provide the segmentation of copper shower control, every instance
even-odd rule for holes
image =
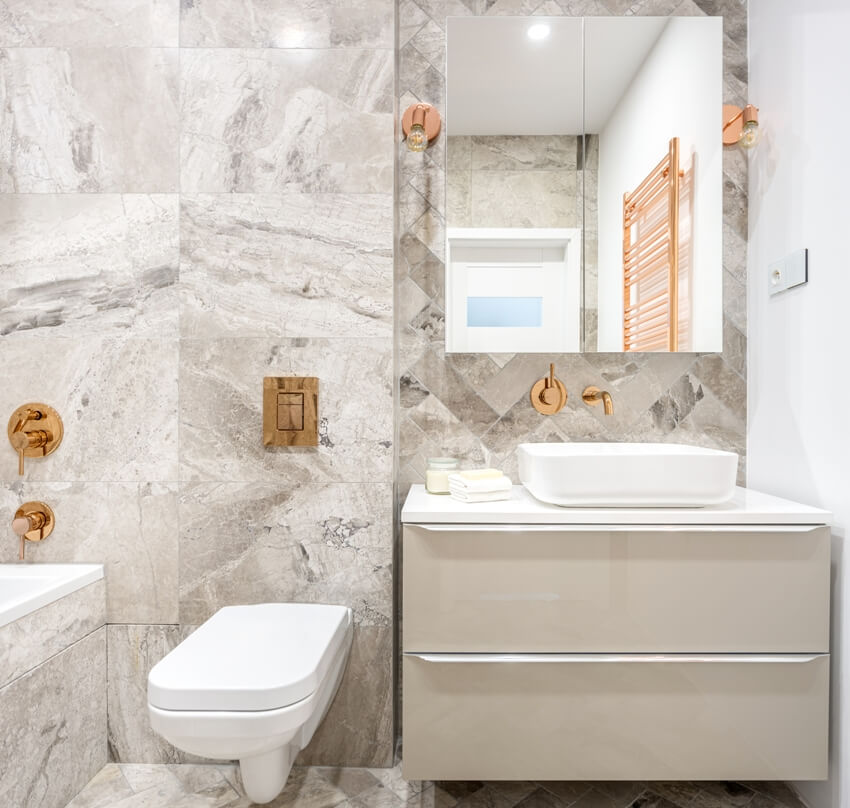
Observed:
[[[318,446],[318,377],[265,377],[263,384],[263,445],[268,446]]]
[[[26,457],[45,457],[57,449],[62,440],[64,432],[62,420],[57,411],[43,403],[28,403],[15,410],[8,423],[8,435],[11,445],[18,454],[18,475],[24,475],[24,462]]]
[[[566,405],[568,396],[564,384],[554,376],[554,364],[550,364],[550,375],[539,380],[533,385],[530,394],[530,399],[533,406],[540,414],[551,415],[558,413]]]
[[[19,560],[24,560],[26,541],[37,542],[47,538],[53,531],[55,524],[55,517],[53,511],[46,503],[38,501],[31,501],[20,506],[15,513],[12,523],[12,529],[20,538]]]

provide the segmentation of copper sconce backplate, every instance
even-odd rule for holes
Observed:
[[[402,118],[402,130],[406,138],[409,133],[413,122],[414,114],[419,106],[425,107],[425,112],[423,126],[429,142],[431,142],[439,135],[441,128],[441,118],[439,112],[432,106],[428,104],[412,104],[405,111]]]

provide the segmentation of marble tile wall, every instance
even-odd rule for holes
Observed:
[[[107,762],[106,722],[106,630],[102,625],[46,660],[47,650],[40,664],[0,688],[0,792],[0,805],[14,807],[63,808]],[[55,613],[49,618],[57,629],[61,622],[54,619]],[[83,610],[88,606],[77,601],[76,605]],[[102,620],[102,589],[99,615]]]
[[[390,0],[139,0],[56,3],[52,0],[11,0],[0,7],[0,363],[0,414],[32,399],[57,407],[66,423],[63,444],[51,458],[31,462],[20,479],[10,446],[0,452],[0,525],[7,525],[21,500],[45,499],[56,511],[57,527],[49,540],[29,550],[32,561],[97,561],[106,564],[109,751],[118,762],[151,763],[182,759],[149,731],[144,692],[147,669],[219,606],[269,599],[344,603],[354,608],[356,628],[351,664],[332,710],[302,760],[317,764],[381,766],[392,762],[393,238],[394,3]],[[317,375],[321,381],[319,448],[265,450],[261,444],[261,396],[263,375]],[[10,530],[0,545],[0,561],[15,561],[16,545]]]
[[[397,150],[399,219],[396,265],[397,310],[396,314],[400,394],[399,433],[399,496],[403,497],[409,484],[423,480],[427,456],[454,455],[477,464],[496,465],[516,477],[515,446],[522,441],[563,440],[623,440],[684,442],[735,450],[741,455],[739,480],[745,476],[746,368],[746,157],[737,148],[724,153],[724,348],[721,354],[468,355],[444,354],[444,249],[446,210],[446,138],[441,139],[423,154],[412,154],[400,143]],[[445,32],[447,16],[492,15],[722,15],[724,19],[724,96],[727,103],[746,104],[746,3],[742,0],[399,0],[399,102],[402,110],[415,101],[426,101],[445,109]],[[536,413],[527,401],[531,384],[545,374],[552,360],[571,397],[563,412],[550,418]],[[581,403],[580,390],[591,384],[612,392],[616,415],[607,417]]]

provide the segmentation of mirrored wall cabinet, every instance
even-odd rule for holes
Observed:
[[[722,350],[722,138],[718,118],[722,103],[722,19],[707,17],[548,18],[536,17],[464,17],[447,19],[446,348],[448,352],[710,352]]]

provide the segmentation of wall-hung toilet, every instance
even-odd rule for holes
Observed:
[[[260,804],[275,799],[285,784],[295,755],[309,742],[336,694],[349,654],[352,637],[352,611],[347,607],[312,604],[277,603],[223,607],[151,669],[148,679],[148,703],[151,727],[179,750],[214,759],[238,760],[247,797]]]

